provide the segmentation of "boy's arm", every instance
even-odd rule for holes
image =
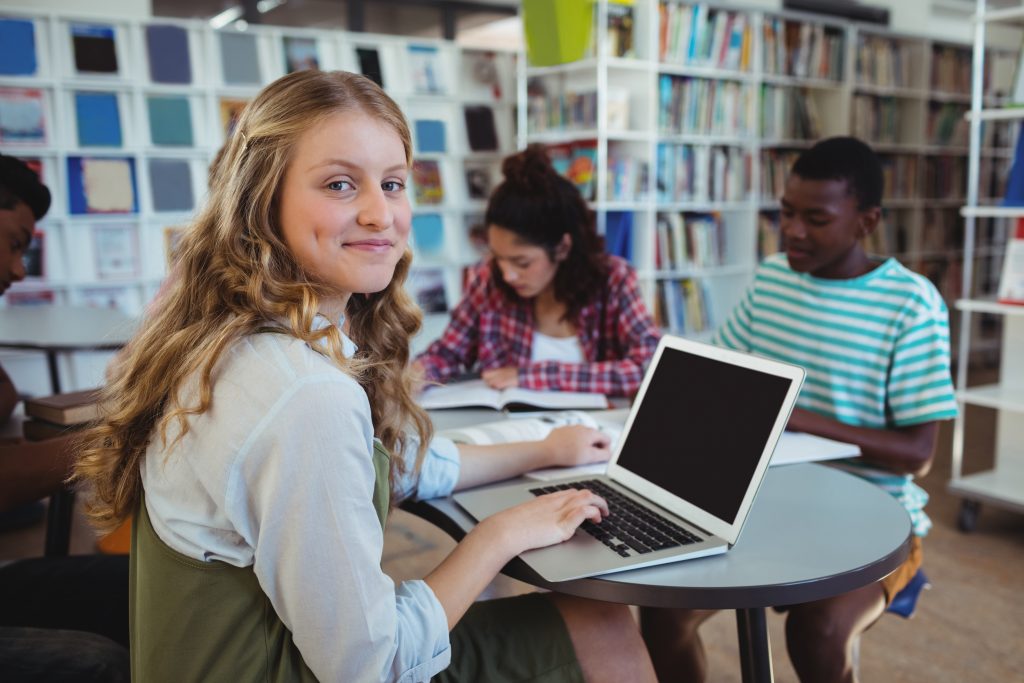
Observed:
[[[64,481],[69,474],[72,461],[69,445],[70,437],[62,437],[39,442],[29,442],[21,441],[11,444],[0,444],[0,513],[18,505],[38,500],[59,491],[64,485]]]
[[[855,444],[861,448],[861,457],[865,462],[881,466],[895,473],[924,476],[931,467],[938,433],[938,421],[931,421],[907,426],[888,429],[878,429],[848,425],[803,409],[796,408],[791,416],[787,428],[839,441]]]

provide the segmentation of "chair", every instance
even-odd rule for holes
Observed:
[[[910,619],[915,613],[917,602],[922,590],[933,588],[923,569],[919,569],[911,580],[894,598],[890,605],[886,608],[886,612],[896,614],[905,619]],[[859,663],[860,637],[858,636],[853,643],[851,656],[854,679],[859,681]]]

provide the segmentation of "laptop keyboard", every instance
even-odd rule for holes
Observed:
[[[611,513],[598,524],[585,520],[580,528],[623,557],[630,557],[632,553],[643,554],[703,541],[699,537],[615,490],[599,480],[587,480],[540,487],[529,490],[536,496],[568,489],[588,489],[605,499]]]

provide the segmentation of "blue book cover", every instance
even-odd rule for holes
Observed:
[[[133,158],[109,157],[101,158],[71,156],[66,159],[68,190],[68,212],[73,215],[82,215],[98,213],[138,213],[135,165]]]
[[[421,153],[442,153],[446,152],[446,131],[444,122],[439,120],[416,120],[414,124],[417,147],[417,151]]]
[[[117,95],[109,92],[76,92],[74,96],[79,146],[107,146],[120,147],[122,143],[122,135]]]
[[[1024,122],[1022,122],[1016,145],[1013,162],[1008,175],[1005,194],[1002,202],[1002,206],[1024,206],[1024,134]]]
[[[194,145],[190,104],[188,98],[183,96],[153,96],[147,98],[147,108],[152,144],[157,145],[180,146],[190,146]]]
[[[28,20],[0,18],[0,71],[1,75],[31,76],[36,74],[37,68],[35,39],[33,22]]]
[[[155,83],[190,84],[192,80],[190,57],[187,31],[182,27],[170,25],[149,25],[145,30],[150,79]]]
[[[605,245],[607,253],[632,261],[633,255],[633,239],[632,235],[633,221],[633,212],[610,212],[606,215],[605,236]]]
[[[442,251],[444,243],[444,233],[442,216],[438,214],[418,214],[412,218],[413,245],[417,252],[422,255],[438,254]]]

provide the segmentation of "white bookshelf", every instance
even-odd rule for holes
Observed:
[[[995,206],[986,201],[981,185],[983,133],[985,122],[1020,119],[1022,115],[1018,110],[993,107],[985,100],[982,85],[990,24],[1019,20],[1024,14],[1024,6],[989,11],[985,0],[978,0],[974,31],[972,89],[970,108],[970,146],[968,160],[968,180],[966,204],[961,213],[965,218],[964,265],[960,300],[956,303],[960,312],[961,342],[958,355],[957,382],[960,410],[954,425],[952,457],[952,476],[948,489],[963,498],[958,525],[964,531],[974,530],[982,503],[1024,513],[1024,430],[1021,419],[1024,405],[1024,307],[1001,304],[980,294],[971,268],[977,248],[981,220],[999,221],[1006,224],[1024,216],[1023,208]],[[994,316],[1002,320],[1002,338],[1000,372],[996,383],[972,386],[969,382],[973,321],[983,315]],[[969,406],[980,406],[996,411],[997,421],[994,460],[991,469],[965,474],[965,461],[977,456],[966,451],[965,441]]]
[[[154,17],[142,20],[1,9],[0,19],[31,21],[35,38],[37,68],[29,75],[0,75],[0,94],[33,90],[40,92],[46,134],[43,142],[25,143],[0,136],[0,153],[41,162],[43,178],[54,196],[51,209],[39,226],[44,235],[44,274],[16,284],[0,301],[0,306],[41,303],[114,306],[133,316],[140,314],[159,288],[168,268],[165,228],[185,225],[205,199],[207,167],[226,137],[222,103],[250,100],[263,86],[286,73],[286,41],[312,41],[320,68],[361,71],[357,48],[376,50],[384,86],[406,114],[414,135],[414,159],[438,163],[444,198],[438,205],[414,204],[414,216],[437,215],[442,246],[433,253],[418,253],[413,265],[418,283],[443,286],[445,305],[454,306],[461,294],[463,268],[479,258],[468,237],[468,226],[484,212],[484,199],[471,197],[466,180],[466,168],[478,169],[494,183],[500,179],[500,159],[514,149],[515,53],[465,49],[449,41],[251,24],[245,31],[211,29],[207,22]],[[74,212],[70,206],[69,161],[79,157],[90,159],[128,158],[134,169],[134,210],[121,213]],[[146,29],[150,26],[171,26],[184,32],[191,73],[189,83],[156,82],[151,78]],[[120,145],[81,146],[76,114],[76,93],[110,93],[120,120]],[[78,23],[112,28],[117,64],[116,73],[84,73],[76,69],[70,28]],[[150,129],[150,100],[187,101],[191,138],[186,144],[161,144]],[[470,148],[463,108],[484,106],[493,112],[497,147],[479,152]],[[416,120],[442,122],[444,145],[439,152],[420,152]],[[94,385],[101,380],[102,360],[64,368],[69,387]],[[438,85],[434,93],[420,89],[411,56],[413,48],[425,50]],[[152,184],[170,169],[189,176],[172,205]],[[116,246],[120,235],[129,266],[97,258],[97,242]],[[234,64],[223,61],[225,42],[237,41]],[[24,354],[3,355],[9,370],[24,359]],[[252,56],[239,64],[238,52]],[[180,206],[182,193],[192,199]]]
[[[595,141],[595,192],[591,204],[602,232],[615,212],[629,212],[633,215],[632,255],[650,306],[658,309],[658,288],[673,277],[693,279],[705,292],[706,324],[675,326],[661,317],[664,328],[683,335],[704,336],[724,319],[745,289],[760,257],[759,243],[771,248],[781,182],[796,155],[818,138],[856,133],[876,147],[888,171],[883,225],[867,245],[870,252],[894,256],[935,280],[951,306],[959,294],[959,264],[965,255],[955,235],[960,230],[968,151],[966,112],[970,107],[969,76],[970,46],[807,14],[744,8],[725,2],[699,3],[705,16],[727,13],[739,18],[750,31],[749,59],[742,65],[728,59],[692,61],[677,54],[661,60],[662,21],[694,3],[659,0],[638,0],[633,4],[635,54],[628,58],[607,55],[605,31],[595,30],[591,56],[567,64],[521,70],[520,96],[541,89],[551,97],[597,92],[593,121],[580,128],[550,126],[540,129],[525,111],[521,120],[520,145],[536,142],[552,145]],[[683,201],[659,195],[658,154],[661,145],[730,150],[736,157],[750,157],[743,191],[725,201]],[[749,117],[743,126],[715,126],[665,130],[660,124],[661,93],[659,87],[665,77],[739,89]],[[656,259],[659,214],[719,214],[728,245],[715,267],[659,268]],[[645,182],[628,201],[609,199],[609,182],[616,157],[626,154],[647,171]],[[987,175],[1003,176],[1009,164],[1008,138],[997,145],[989,124],[983,155]],[[807,47],[807,59],[791,58],[768,35],[785,35],[787,23]],[[607,124],[616,93],[628,93],[629,121],[625,129]],[[793,126],[795,99],[808,103],[816,131]],[[998,85],[1011,79],[1014,60],[1000,59],[991,79]],[[977,253],[993,261],[1001,255],[1006,234],[1000,234]],[[897,124],[885,129],[870,120],[877,110],[888,111]],[[607,0],[595,3],[595,26],[604,26]],[[769,113],[778,125],[765,125]]]

